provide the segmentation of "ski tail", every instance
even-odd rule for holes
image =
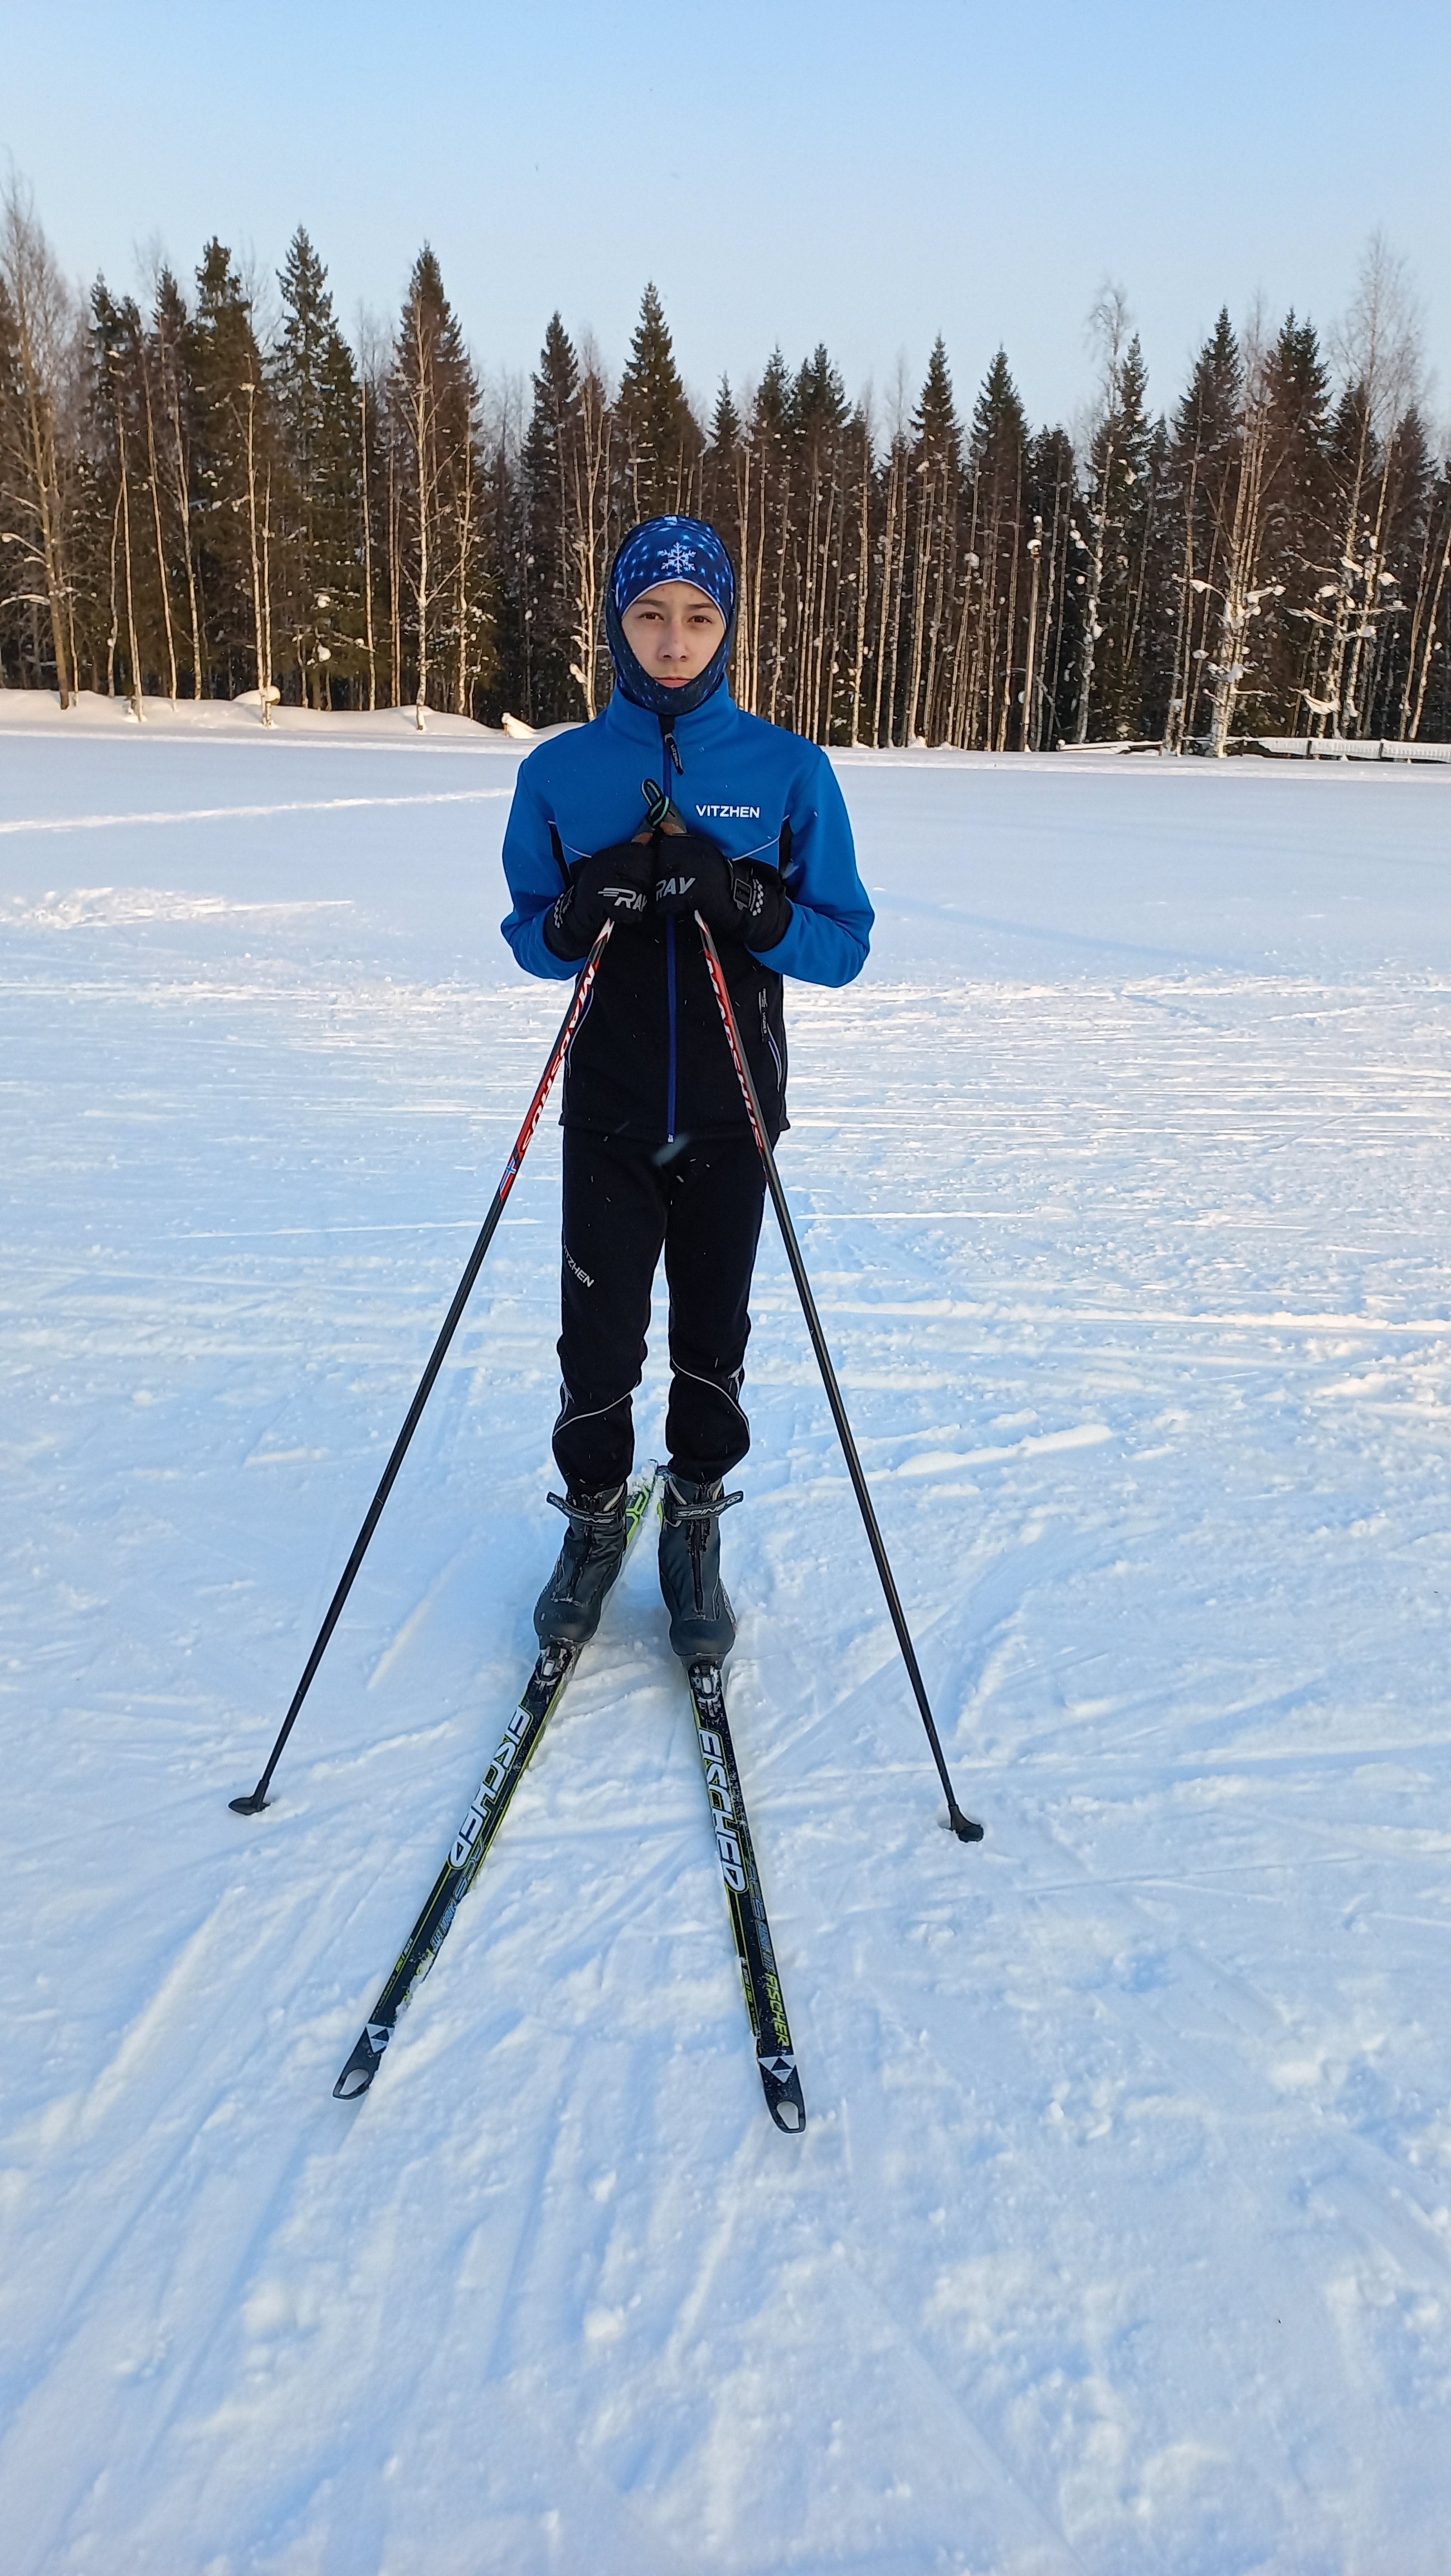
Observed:
[[[701,1658],[687,1666],[687,1678],[728,1907],[765,2100],[776,2126],[797,2135],[806,2127],[806,2110],[727,1716],[722,1669],[720,1662]]]
[[[355,2102],[370,2088],[399,2017],[430,1969],[500,1827],[519,1782],[584,1650],[578,1646],[545,1644],[434,1883],[357,2042],[333,2087],[334,2098]],[[631,1483],[626,1506],[626,1555],[646,1520],[659,1483],[655,1468]]]

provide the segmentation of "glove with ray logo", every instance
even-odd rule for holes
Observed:
[[[607,919],[622,929],[642,926],[648,918],[656,867],[655,852],[648,841],[614,845],[582,861],[571,875],[570,883],[545,918],[544,942],[560,960],[571,961],[587,956]]]

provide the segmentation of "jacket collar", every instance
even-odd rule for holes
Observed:
[[[675,719],[673,730],[684,771],[689,770],[693,754],[705,755],[718,746],[731,729],[739,713],[725,682],[702,706]],[[637,747],[658,765],[664,756],[660,718],[636,705],[616,689],[601,719],[608,734],[623,744]],[[659,776],[658,766],[647,774]]]

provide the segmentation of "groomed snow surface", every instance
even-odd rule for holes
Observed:
[[[469,727],[82,712],[0,701],[5,1197],[0,2525],[7,2576],[785,2576],[1443,2576],[1451,2543],[1451,1913],[1447,1730],[1451,778],[1432,770],[856,755],[839,761],[881,927],[868,975],[845,994],[791,993],[793,1123],[782,1164],[962,1800],[988,1827],[976,1850],[950,1839],[778,1244],[764,1245],[748,1384],[755,1439],[726,1543],[742,1623],[730,1698],[811,2121],[799,2141],[770,2127],[751,2055],[687,1706],[643,1549],[370,2096],[349,2110],[330,2088],[469,1799],[532,1655],[531,1600],[551,1558],[558,1135],[543,1129],[263,1818],[239,1819],[467,1253],[567,996],[518,977],[500,940],[499,845],[519,749]],[[661,1437],[663,1311],[639,1411],[642,1453]]]

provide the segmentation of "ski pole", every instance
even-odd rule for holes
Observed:
[[[899,1645],[947,1801],[949,1828],[964,1843],[982,1840],[984,1827],[964,1814],[957,1801],[911,1637],[828,1348],[734,1012],[714,938],[698,909],[694,916],[702,938],[709,973],[816,1359]],[[651,823],[664,834],[678,834],[686,829],[676,810],[651,781],[644,782]]]
[[[255,1791],[228,1801],[233,1811],[246,1816],[265,1808],[270,1782],[364,1557],[482,1265],[563,1060],[588,1003],[599,962],[611,934],[612,923],[607,920],[590,951],[525,1118],[507,1160],[491,1204],[408,1411]]]

